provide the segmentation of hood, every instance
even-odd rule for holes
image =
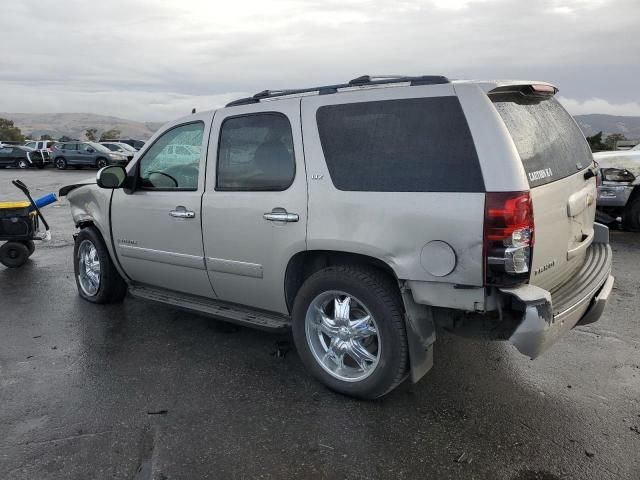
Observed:
[[[60,188],[58,196],[63,197],[72,191],[82,186],[89,185],[97,183],[95,176],[94,177],[90,177],[82,181],[69,185]]]

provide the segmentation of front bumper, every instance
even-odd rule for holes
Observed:
[[[594,243],[589,247],[583,266],[574,274],[570,280],[551,292],[532,285],[526,285],[509,289],[501,289],[502,293],[512,298],[514,308],[513,315],[521,314],[521,320],[509,338],[510,342],[522,353],[532,358],[537,357],[557,341],[559,337],[578,324],[593,323],[599,319],[606,305],[614,284],[614,278],[611,274],[612,254],[605,231],[606,227],[596,224],[598,243]]]

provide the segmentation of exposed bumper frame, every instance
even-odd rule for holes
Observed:
[[[522,319],[508,340],[522,353],[533,359],[537,357],[557,341],[559,337],[578,324],[586,324],[595,322],[599,319],[603,312],[613,287],[614,278],[611,274],[610,248],[607,244],[608,257],[604,263],[598,279],[585,294],[576,299],[573,303],[562,311],[554,315],[551,292],[532,285],[524,285],[514,288],[499,289],[502,293],[515,298],[523,307]],[[596,233],[594,243],[608,243],[608,228],[602,225],[595,224]]]

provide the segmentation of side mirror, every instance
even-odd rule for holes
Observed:
[[[96,180],[99,187],[107,189],[112,189],[123,188],[127,175],[125,168],[119,165],[105,166],[97,172]]]
[[[625,169],[611,168],[602,169],[602,177],[604,181],[619,182],[632,182],[635,180],[635,176],[632,173]]]

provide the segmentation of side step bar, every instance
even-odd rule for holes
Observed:
[[[171,305],[175,307],[184,309],[230,322],[269,331],[289,329],[291,325],[290,317],[270,312],[256,310],[235,304],[218,301],[206,298],[193,296],[140,285],[129,285],[129,292],[136,297]]]

